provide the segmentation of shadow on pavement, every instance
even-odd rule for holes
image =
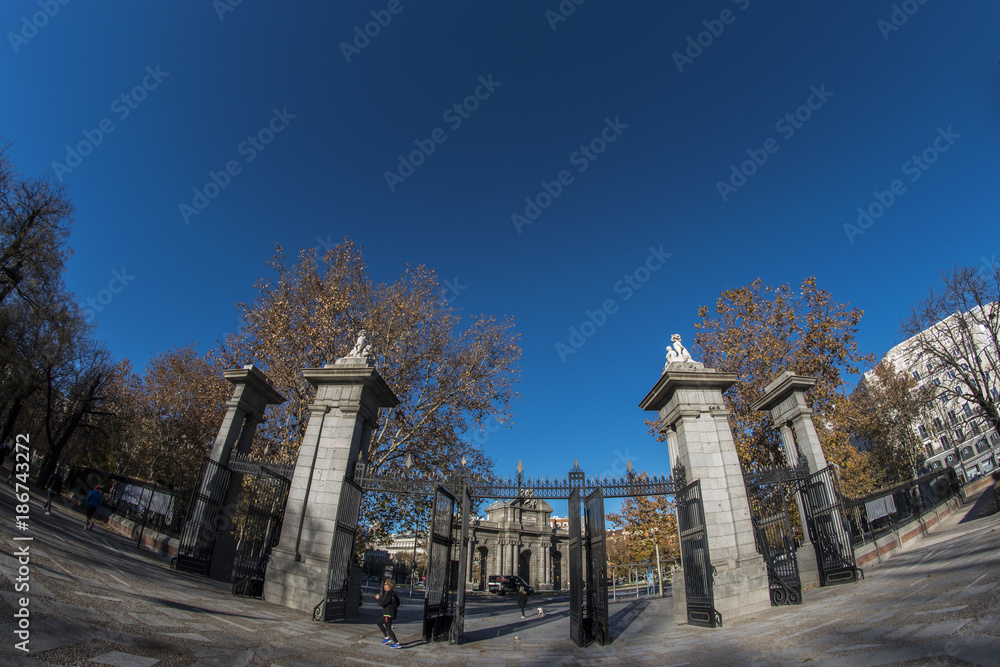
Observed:
[[[470,644],[512,634],[530,628],[536,627],[569,618],[569,610],[552,613],[548,613],[544,616],[540,617],[535,616],[516,622],[476,630],[466,631],[461,644]],[[566,637],[569,637],[568,627]]]
[[[995,497],[991,490],[987,488],[987,491],[981,494],[973,506],[959,523],[963,524],[989,516],[997,512],[998,509]]]

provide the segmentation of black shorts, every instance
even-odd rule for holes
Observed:
[[[86,512],[86,516],[88,520],[92,518],[96,512],[98,506],[88,505]]]

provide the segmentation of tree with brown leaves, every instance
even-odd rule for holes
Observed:
[[[239,367],[250,362],[260,365],[287,401],[270,409],[268,421],[262,426],[260,441],[272,455],[293,461],[303,436],[314,390],[302,377],[303,368],[321,366],[349,353],[361,328],[367,330],[374,365],[401,401],[400,406],[382,411],[365,459],[376,470],[402,466],[410,456],[413,469],[426,473],[448,473],[462,463],[473,472],[489,471],[492,461],[464,435],[494,418],[504,423],[509,420],[521,351],[512,321],[477,315],[464,323],[458,312],[444,301],[435,273],[424,267],[409,268],[393,283],[376,283],[370,278],[360,249],[347,239],[318,257],[315,249],[301,251],[296,261],[290,264],[280,247],[269,265],[274,276],[258,281],[256,301],[239,305],[245,321],[240,331],[228,337],[217,354],[220,367]],[[387,530],[405,520],[412,510],[397,507],[397,499],[379,496],[368,520]]]
[[[855,497],[893,486],[914,478],[927,456],[916,430],[916,425],[930,420],[928,403],[934,396],[929,386],[918,388],[917,383],[909,374],[895,370],[890,362],[885,359],[867,373],[848,399],[838,402],[832,421],[852,436],[852,441],[866,456],[865,466],[846,466],[841,475],[842,488],[847,495]]]
[[[615,528],[622,531],[615,535],[614,555],[617,561],[615,565],[646,562],[656,563],[656,548],[658,544],[661,559],[665,560],[679,558],[679,542],[675,504],[670,496],[638,496],[626,498],[623,502],[620,513],[608,513],[607,518]],[[643,472],[637,476],[644,480],[648,478],[647,472]]]
[[[700,322],[696,323],[695,346],[706,366],[739,375],[737,382],[724,396],[731,414],[729,420],[739,455],[745,464],[752,462],[765,465],[784,462],[779,435],[770,423],[769,415],[751,407],[763,394],[764,388],[781,372],[787,370],[817,379],[817,383],[806,395],[814,414],[814,420],[828,460],[844,466],[856,461],[856,452],[845,435],[830,427],[830,418],[836,402],[846,396],[844,374],[859,374],[862,364],[874,364],[874,358],[857,350],[856,335],[863,311],[838,302],[811,277],[804,280],[796,291],[788,285],[770,286],[757,279],[750,285],[724,291],[717,300],[713,314],[706,305],[699,309]]]

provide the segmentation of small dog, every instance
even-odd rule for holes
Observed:
[[[544,617],[544,609],[542,608],[538,608],[537,611],[537,616],[540,617]]]

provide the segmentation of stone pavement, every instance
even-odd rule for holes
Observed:
[[[858,584],[806,591],[802,606],[778,608],[713,629],[674,625],[670,599],[625,600],[612,604],[612,645],[581,649],[569,642],[567,598],[532,597],[529,604],[546,608],[546,616],[521,620],[513,598],[471,596],[463,645],[425,644],[418,637],[422,601],[403,594],[397,633],[405,648],[397,651],[382,645],[370,592],[358,624],[321,624],[300,613],[261,601],[233,598],[227,584],[169,570],[164,559],[105,529],[82,531],[83,516],[59,507],[46,517],[36,496],[32,501],[28,531],[16,530],[12,489],[0,486],[0,665],[111,665],[122,667],[209,665],[271,666],[360,665],[737,665],[824,664],[835,665],[880,665],[885,664],[1000,665],[1000,514],[992,514],[990,490],[951,515],[943,524],[879,566],[866,568],[866,579]],[[24,593],[14,593],[20,565],[13,553],[29,544],[29,654],[15,649],[13,615]],[[30,543],[13,538],[31,536]]]

